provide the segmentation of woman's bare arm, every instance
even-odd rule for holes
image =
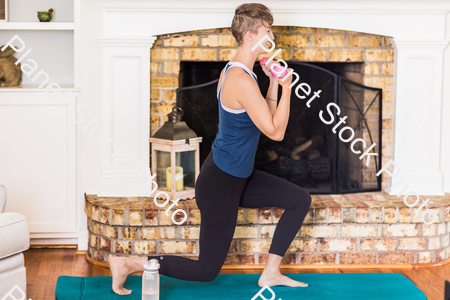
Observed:
[[[267,104],[268,102],[269,110],[271,111],[272,115],[274,114],[277,108],[278,88],[278,83],[274,77],[269,77],[270,79],[270,83],[267,94],[266,99]]]
[[[263,97],[256,82],[246,73],[235,74],[230,85],[235,87],[233,90],[233,96],[245,109],[251,119],[261,132],[271,139],[277,141],[281,141],[284,137],[285,131],[288,123],[290,107],[290,102],[291,90],[289,87],[292,81],[292,75],[291,75],[283,81],[277,78],[277,82],[282,86],[282,95],[278,106],[273,114],[272,113],[267,102]],[[287,69],[288,74],[291,69]]]

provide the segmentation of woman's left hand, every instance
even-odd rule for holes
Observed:
[[[274,61],[272,61],[267,65],[263,64],[262,69],[264,72],[269,78],[271,83],[276,84],[278,84],[278,82],[276,78],[271,74],[270,69],[271,65],[274,64],[275,64],[281,67],[281,66],[278,62]]]
[[[262,69],[266,75],[267,76],[272,80],[273,79],[275,79],[275,77],[271,74],[270,69],[271,65],[275,63],[275,64],[279,65],[279,63],[275,61],[272,60],[272,61],[268,63],[270,64],[264,64],[262,65]]]

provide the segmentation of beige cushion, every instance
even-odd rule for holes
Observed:
[[[0,259],[10,256],[14,254],[22,252],[28,249],[30,240],[28,223],[27,222],[26,216],[18,213],[12,213],[0,213],[0,239],[1,243],[0,252]]]
[[[0,273],[4,273],[15,269],[24,266],[24,258],[23,253],[19,253],[12,256],[7,257],[0,260]]]
[[[5,210],[7,202],[7,195],[6,188],[2,185],[0,185],[0,213],[1,213]]]

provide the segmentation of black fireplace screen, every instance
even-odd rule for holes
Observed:
[[[274,141],[261,134],[255,158],[255,168],[286,179],[305,188],[312,194],[331,194],[376,191],[381,191],[381,176],[377,177],[376,173],[381,169],[381,148],[382,90],[362,85],[317,65],[289,61],[288,64],[301,78],[292,89],[289,121],[283,141]],[[177,88],[177,105],[183,109],[184,113],[183,119],[203,140],[200,146],[200,163],[202,164],[209,152],[218,130],[218,101],[216,93],[219,75],[224,65],[215,63],[216,69],[203,72],[203,80],[216,79],[205,83]],[[257,62],[252,70],[257,74],[262,95],[266,95],[269,81]],[[299,99],[294,92],[297,85],[304,82],[311,87],[311,94],[304,99]],[[334,120],[329,126],[319,118],[319,113],[323,110],[323,119],[329,122],[332,118],[327,109],[328,103],[335,103],[340,108],[340,112],[334,107],[330,106]],[[373,143],[377,143],[370,152],[379,154],[371,156],[368,167],[366,163],[367,157],[360,161],[360,157]],[[317,90],[321,90],[320,97],[314,98],[309,107],[305,104]],[[180,75],[180,82],[186,82],[186,71],[182,68]],[[357,139],[363,139],[366,145],[360,140],[354,143],[355,152],[361,151],[358,155],[351,150],[351,144]],[[190,73],[197,77],[199,70]],[[278,100],[282,96],[280,88]],[[352,139],[352,129],[355,134]]]

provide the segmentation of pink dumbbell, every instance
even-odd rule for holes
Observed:
[[[284,72],[279,76],[271,70],[270,71],[273,76],[278,78],[282,78],[286,76],[287,72],[285,69]],[[261,59],[260,62],[261,67],[263,67],[263,65],[268,59],[269,58],[265,57]],[[276,66],[275,64],[274,69],[278,72],[283,69],[281,68],[277,65]]]

